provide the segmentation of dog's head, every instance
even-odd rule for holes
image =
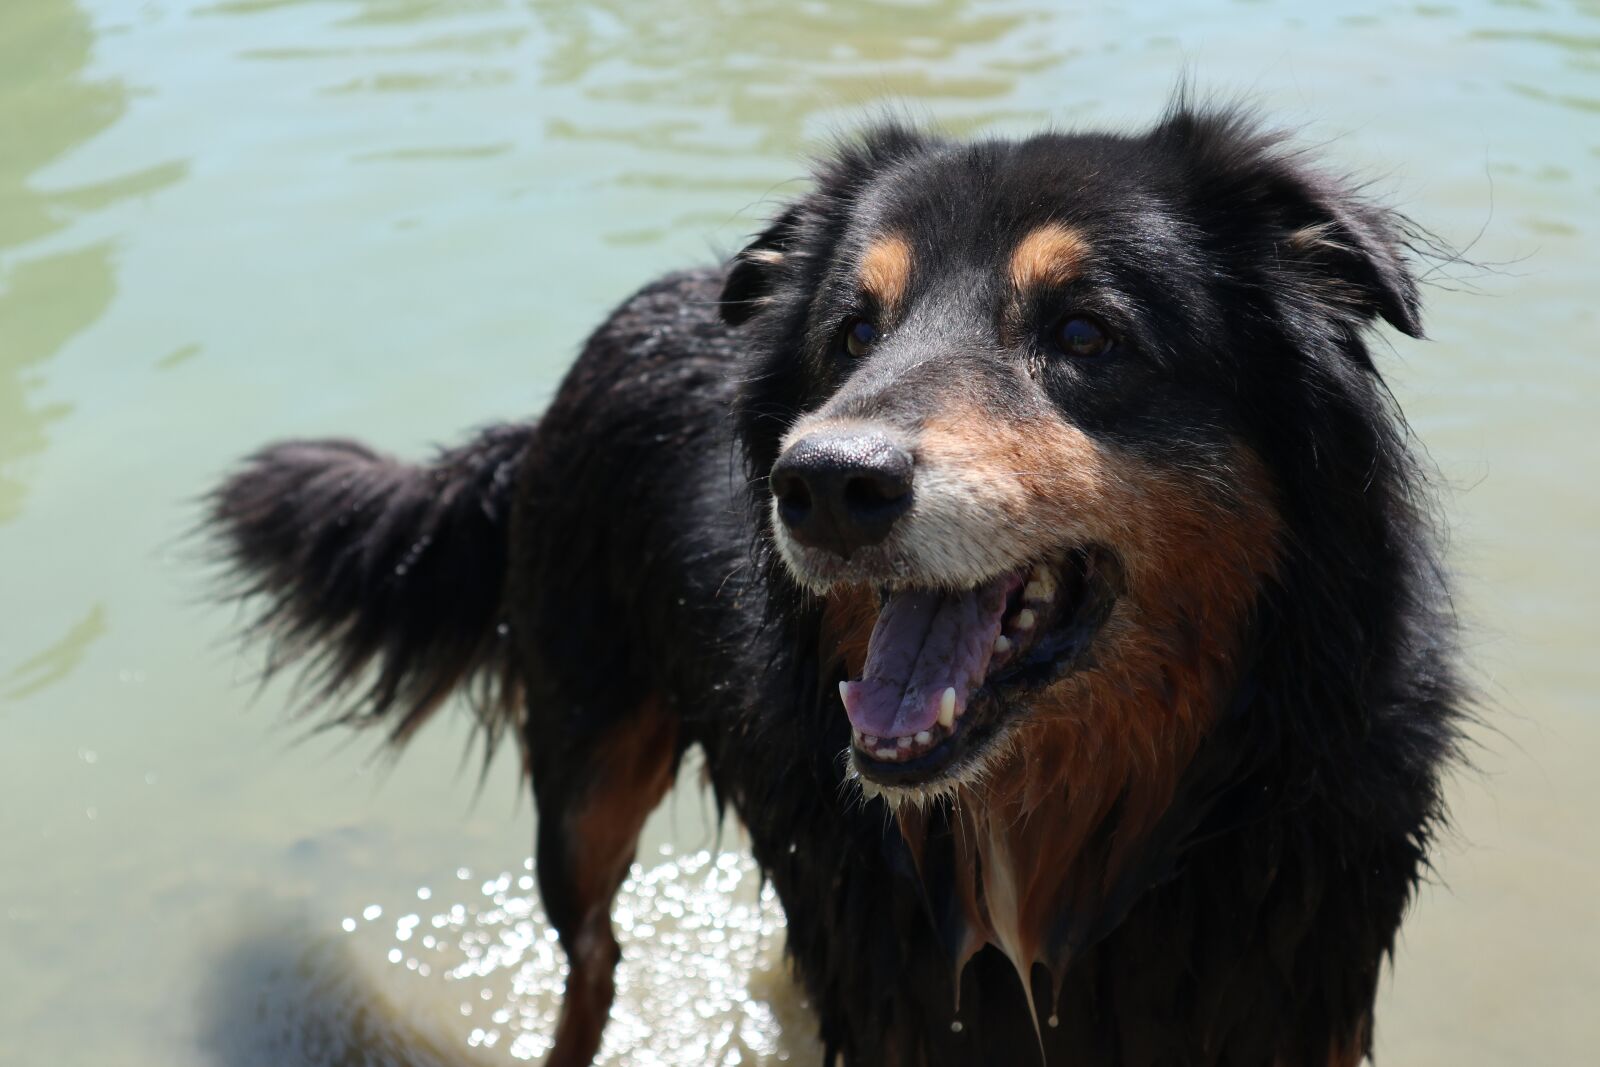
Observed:
[[[1286,467],[1268,453],[1295,445],[1285,397],[1371,377],[1357,334],[1376,316],[1416,335],[1417,297],[1394,218],[1314,171],[1237,116],[1177,113],[1143,136],[1047,134],[1024,141],[945,142],[894,128],[869,135],[820,167],[814,191],[790,206],[732,264],[723,296],[724,319],[742,327],[753,354],[738,413],[773,547],[796,585],[824,597],[846,672],[839,698],[852,726],[851,764],[864,782],[893,799],[937,795],[986,775],[1004,776],[1010,756],[1071,734],[1077,748],[1134,759],[1188,751],[1235,680],[1253,609],[1286,550],[1279,494]]]

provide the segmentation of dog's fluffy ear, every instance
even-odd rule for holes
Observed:
[[[1283,238],[1286,258],[1309,269],[1315,276],[1334,280],[1344,302],[1371,316],[1375,314],[1411,337],[1422,337],[1418,286],[1404,252],[1403,221],[1397,213],[1370,203],[1334,179],[1307,169],[1293,168],[1282,180],[1281,196],[1304,212],[1304,220]]]
[[[736,327],[749,319],[773,296],[787,257],[799,254],[802,238],[813,238],[825,245],[840,234],[857,200],[877,177],[907,158],[942,143],[910,127],[890,122],[871,127],[856,137],[838,143],[831,154],[818,160],[813,169],[814,191],[789,206],[731,261],[720,300],[720,313],[725,323]]]
[[[1363,198],[1358,185],[1318,171],[1301,152],[1285,147],[1283,135],[1263,130],[1249,113],[1237,110],[1192,110],[1180,99],[1155,132],[1155,138],[1176,144],[1190,160],[1192,191],[1211,226],[1236,247],[1259,248],[1267,270],[1289,274],[1285,280],[1330,313],[1366,322],[1378,316],[1410,336],[1422,337],[1419,290],[1406,254],[1406,220],[1398,213]],[[1238,227],[1264,225],[1266,230],[1243,236]]]
[[[748,245],[735,256],[727,272],[720,298],[719,309],[723,322],[737,327],[748,320],[771,295],[776,271],[780,268],[795,236],[801,213],[800,205],[791,205]]]

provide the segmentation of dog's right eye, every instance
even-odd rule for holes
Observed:
[[[878,331],[875,325],[861,316],[853,316],[845,322],[842,334],[842,344],[844,349],[851,357],[858,358],[864,357],[878,338]]]

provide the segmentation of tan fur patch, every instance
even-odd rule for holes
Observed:
[[[1059,223],[1051,223],[1034,229],[1018,243],[1010,259],[1009,272],[1012,283],[1019,292],[1038,287],[1066,284],[1078,273],[1082,261],[1088,251],[1088,244],[1082,235],[1074,229]]]
[[[573,851],[569,858],[574,896],[582,903],[582,919],[569,954],[570,971],[549,1064],[588,1064],[597,1051],[614,995],[614,971],[620,952],[611,927],[610,905],[633,859],[642,825],[672,783],[676,763],[678,719],[663,709],[659,700],[652,697],[630,718],[605,736],[602,762],[597,764],[595,778],[574,810],[545,816],[571,819]]]
[[[752,263],[769,266],[781,265],[785,258],[783,253],[777,249],[761,248],[747,249],[741,253],[741,258]]]
[[[1009,556],[1041,555],[1065,543],[1108,545],[1121,559],[1126,587],[1096,640],[1095,662],[1040,693],[1015,733],[1003,772],[957,788],[958,850],[982,936],[1004,950],[1024,977],[1042,962],[1060,979],[1065,960],[1043,958],[1054,923],[1063,915],[1091,916],[1133,853],[1171,803],[1178,780],[1217,712],[1216,703],[1234,682],[1246,624],[1258,590],[1277,563],[1281,528],[1263,465],[1245,446],[1238,446],[1225,485],[1171,473],[1093,439],[1054,415],[1008,422],[969,410],[947,413],[923,428],[918,469],[938,469],[989,514],[997,551]],[[1101,832],[1115,818],[1115,833]]]
[[[1302,251],[1319,248],[1343,252],[1350,250],[1333,237],[1337,230],[1333,223],[1320,223],[1303,227],[1290,233],[1287,242],[1291,249]]]
[[[898,310],[909,286],[913,265],[912,248],[902,235],[891,234],[874,239],[868,246],[861,260],[860,277],[862,288],[873,297],[885,311]]]
[[[1296,1057],[1280,1054],[1274,1058],[1272,1067],[1358,1067],[1369,1060],[1370,1034],[1370,1016],[1364,1016],[1357,1023],[1353,1032],[1348,1037],[1334,1039],[1328,1049],[1325,1063],[1312,1063]]]
[[[1371,1042],[1371,1017],[1370,1013],[1361,1017],[1356,1023],[1351,1033],[1342,1040],[1336,1040],[1329,1051],[1327,1067],[1357,1067],[1368,1058]]]
[[[859,678],[865,666],[870,636],[879,611],[878,597],[870,587],[856,585],[837,589],[825,602],[821,627],[822,644],[819,650],[825,671],[831,675],[834,668],[842,666],[848,678]]]
[[[603,900],[606,905],[627,871],[642,824],[671,785],[675,763],[678,718],[662,710],[659,700],[651,698],[631,717],[604,737],[604,758],[578,809],[569,815],[576,820],[573,840],[582,846],[573,857],[576,894],[583,900]]]

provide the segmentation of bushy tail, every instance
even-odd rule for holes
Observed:
[[[391,739],[403,742],[457,687],[470,686],[491,754],[504,726],[518,721],[520,690],[501,620],[514,474],[535,430],[532,424],[491,427],[463,447],[443,452],[425,466],[402,463],[348,440],[289,441],[273,445],[251,456],[209,496],[207,524],[237,582],[231,593],[265,602],[251,633],[270,639],[267,675],[298,667],[316,702],[333,707],[335,722],[388,725]]]

